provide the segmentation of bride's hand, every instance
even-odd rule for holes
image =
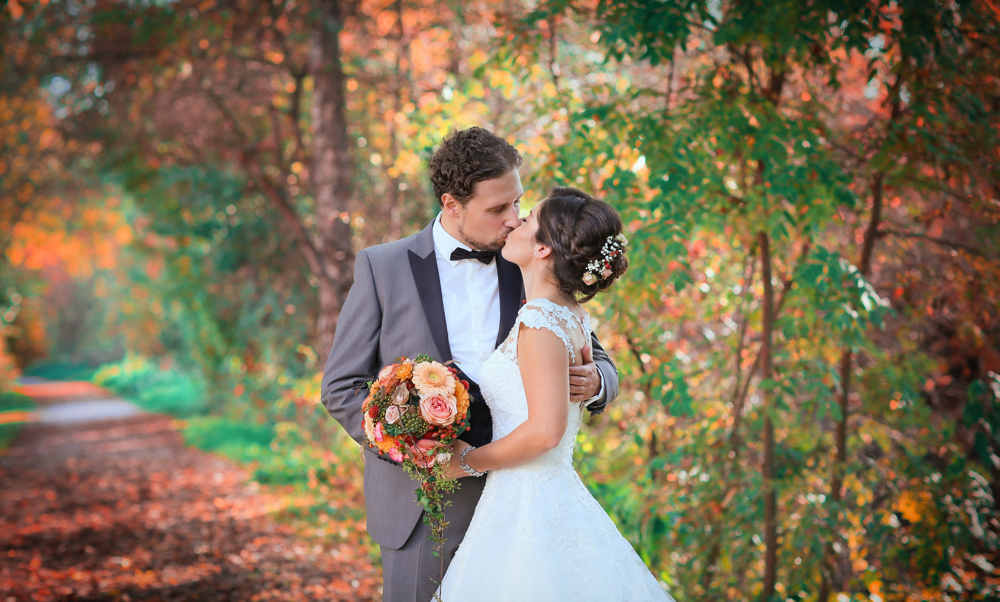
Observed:
[[[461,461],[460,456],[461,452],[465,449],[471,447],[468,443],[460,440],[453,441],[451,452],[452,455],[448,465],[446,467],[446,473],[449,478],[456,479],[469,476],[460,466]]]

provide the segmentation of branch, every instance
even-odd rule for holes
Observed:
[[[798,266],[808,253],[811,248],[811,240],[806,240],[799,255],[795,267],[783,281],[781,294],[775,306],[774,313],[774,319],[777,320],[792,284],[792,276],[797,270]],[[759,366],[760,358],[760,353],[758,352],[752,365],[746,376],[746,380],[738,398],[738,407],[742,408],[744,403],[754,376]],[[734,411],[737,406],[737,404],[734,404]]]
[[[242,163],[272,201],[293,231],[298,245],[314,275],[331,283],[336,287],[337,283],[330,276],[329,263],[313,241],[298,213],[286,196],[264,173],[261,165],[256,156],[259,142],[250,143],[247,135],[241,131],[235,118],[219,96],[207,88],[206,93],[223,115],[232,125],[234,131],[243,143]],[[275,151],[280,154],[280,148]]]
[[[297,212],[286,196],[262,171],[260,164],[254,157],[252,151],[244,155],[244,164],[264,191],[295,234],[296,241],[313,274],[319,278],[329,279],[329,272],[326,268],[327,264],[326,259],[313,242]]]
[[[293,156],[304,164],[307,163],[305,156],[306,150],[303,142],[302,131],[300,125],[301,95],[303,83],[306,73],[305,71],[293,71],[292,75],[295,80],[295,90],[292,95],[291,106],[288,114],[292,127],[292,132],[295,139],[296,147]]]
[[[549,53],[549,68],[553,83],[558,91],[559,86],[559,78],[557,60],[557,46],[558,42],[556,24],[557,15],[552,15],[549,32],[549,40],[550,44]]]
[[[731,450],[734,454],[733,463],[738,459],[740,442],[738,433],[741,422],[743,401],[745,397],[741,396],[741,383],[743,376],[742,367],[742,352],[745,346],[746,333],[750,321],[747,315],[747,307],[752,296],[751,288],[755,274],[756,263],[755,259],[756,251],[756,243],[755,241],[750,250],[745,257],[743,269],[744,279],[743,286],[745,291],[739,310],[742,320],[739,332],[737,349],[735,354],[736,360],[736,378],[731,401],[733,408],[733,427],[729,437]],[[724,474],[728,475],[729,463],[723,467]],[[749,382],[752,372],[746,376]],[[749,267],[749,274],[746,273]]]
[[[225,104],[220,96],[210,87],[202,87],[205,93],[220,112],[225,120],[229,122],[233,131],[241,141],[242,146],[247,147],[253,146],[255,149],[258,143],[250,144],[251,137],[242,130],[238,121],[230,109]]]
[[[287,170],[285,166],[285,162],[281,138],[281,121],[278,109],[272,103],[270,107],[270,114],[272,122],[272,143],[275,148],[276,162],[282,176],[286,176]]]
[[[906,238],[911,238],[925,240],[944,247],[962,250],[976,256],[991,259],[988,255],[979,248],[960,242],[933,237],[922,233],[910,232],[888,228],[882,228],[878,233],[879,238],[890,235]]]

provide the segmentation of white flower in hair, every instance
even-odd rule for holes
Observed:
[[[608,236],[606,241],[601,250],[601,258],[593,261],[587,265],[583,278],[583,282],[588,286],[593,284],[599,280],[609,278],[613,273],[611,262],[623,253],[628,241],[623,234],[619,233],[618,235],[612,236]]]

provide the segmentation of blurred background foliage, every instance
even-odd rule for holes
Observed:
[[[146,2],[8,0],[0,15],[0,329],[0,381],[7,390],[18,375],[91,379],[147,408],[188,419],[187,442],[253,465],[256,481],[311,491],[304,517],[335,511],[360,520],[364,510],[337,502],[329,484],[358,477],[360,458],[318,402],[319,376],[357,249],[414,233],[437,211],[425,166],[436,144],[451,130],[479,124],[506,136],[524,154],[525,209],[554,185],[576,185],[615,204],[627,222],[632,267],[620,287],[588,307],[622,374],[622,396],[581,432],[578,469],[636,549],[678,600],[945,600],[998,598],[1000,472],[1000,189],[1000,44],[997,2],[628,0],[468,3],[446,0],[185,0]],[[0,410],[23,411],[27,400],[4,392]]]

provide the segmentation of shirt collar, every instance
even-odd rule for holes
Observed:
[[[468,250],[472,250],[471,248],[452,236],[446,231],[441,223],[441,214],[439,213],[432,228],[432,232],[435,250],[441,256],[453,266],[457,266],[459,262],[451,260],[451,255],[454,250],[460,248]]]

